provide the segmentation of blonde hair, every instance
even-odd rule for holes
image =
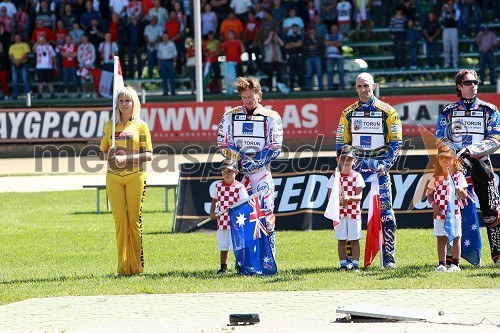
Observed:
[[[117,122],[121,122],[121,112],[119,111],[118,102],[121,98],[125,97],[131,99],[133,103],[133,110],[132,119],[135,120],[139,119],[140,116],[141,106],[136,90],[132,87],[130,86],[126,86],[120,90],[117,96],[116,105],[116,118]]]
[[[251,90],[255,92],[256,94],[260,94],[261,95],[260,100],[262,97],[262,93],[260,83],[258,79],[250,76],[243,77],[239,76],[236,81],[235,84],[234,84],[239,94],[247,90]]]
[[[440,155],[438,154],[436,157],[436,161],[434,165],[434,171],[433,175],[436,176],[441,176],[445,174],[443,169],[442,168],[439,163],[439,159],[442,158],[448,158],[452,159],[452,163],[450,172],[453,174],[457,173],[462,171],[461,161],[459,157],[458,156]]]

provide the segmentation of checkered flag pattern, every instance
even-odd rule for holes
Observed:
[[[440,215],[434,216],[435,220],[436,219],[446,220],[445,219],[446,208],[449,200],[450,194],[448,190],[448,176],[439,176],[435,178],[434,183],[435,187],[434,196],[434,201],[439,207]],[[455,202],[455,207],[457,208],[455,211],[455,215],[460,215],[460,209],[459,211],[460,203],[457,195]],[[458,174],[454,174],[453,177],[456,186],[458,186]]]
[[[225,210],[243,198],[241,194],[245,187],[239,182],[235,181],[232,185],[224,185],[223,182],[218,182],[216,186],[218,203],[218,211],[222,211]],[[230,221],[229,212],[226,212],[218,218],[218,222],[217,229],[230,230]]]
[[[361,177],[361,174],[352,173],[348,175],[341,174],[341,179],[340,179],[342,186],[342,190],[346,196],[352,196],[356,195],[356,177]],[[346,216],[352,219],[361,219],[361,202],[350,202],[345,206],[341,206],[340,211],[340,219]],[[342,195],[342,193],[339,194]]]

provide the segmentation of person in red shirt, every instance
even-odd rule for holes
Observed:
[[[60,54],[60,50],[62,46],[66,43],[66,36],[68,36],[69,32],[64,26],[63,20],[58,20],[56,24],[56,30],[52,34],[51,38],[51,42],[56,52],[56,64],[57,74],[56,81],[60,81],[63,77],[62,55]]]
[[[65,42],[60,49],[60,53],[62,57],[62,69],[63,75],[64,89],[66,97],[67,97],[70,80],[74,84],[75,88],[79,98],[81,87],[81,81],[77,79],[77,75],[76,73],[78,68],[77,51],[77,44],[73,43],[73,39],[69,34],[65,38]]]
[[[118,55],[121,60],[125,59],[126,42],[127,40],[126,25],[124,21],[120,20],[120,16],[116,13],[112,13],[111,17],[111,21],[109,25],[108,31],[111,35],[111,41],[117,43],[119,51]]]
[[[247,73],[251,75],[255,73],[257,69],[256,64],[259,58],[260,50],[258,39],[260,32],[260,21],[255,19],[255,14],[252,10],[248,14],[248,19],[244,26],[244,34],[243,32],[244,44],[246,49],[249,56]],[[253,60],[255,57],[255,61]]]
[[[181,53],[183,53],[184,47],[184,42],[181,33],[181,23],[179,20],[175,11],[170,11],[170,20],[165,23],[165,31],[168,35],[170,39],[175,45],[178,52],[175,71],[177,74],[181,74],[182,70]]]
[[[233,31],[229,31],[228,38],[224,43],[223,51],[226,56],[226,60],[224,70],[225,77],[224,81],[224,85],[226,89],[226,94],[231,96],[234,91],[233,83],[236,79],[237,76],[240,76],[241,68],[241,56],[244,51],[244,47],[241,41],[236,39],[236,33]]]
[[[209,63],[213,73],[213,77],[217,82],[217,86],[221,88],[221,75],[220,64],[218,60],[219,55],[222,53],[222,46],[219,40],[215,38],[215,34],[214,31],[209,31],[206,39],[203,43],[203,52],[205,59],[205,63]],[[211,78],[208,79],[211,81]]]
[[[31,40],[33,44],[37,42],[39,37],[43,35],[44,36],[46,40],[50,40],[51,38],[52,33],[50,28],[44,26],[44,21],[42,20],[38,20],[35,28],[33,31],[31,36]]]

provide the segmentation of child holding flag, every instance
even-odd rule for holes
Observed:
[[[216,183],[215,187],[211,187],[211,197],[213,198],[210,211],[210,215],[211,219],[217,219],[217,242],[220,253],[220,268],[216,274],[223,274],[227,272],[228,258],[229,249],[231,248],[231,239],[230,220],[229,211],[217,217],[216,208],[220,212],[225,210],[234,204],[243,199],[248,197],[248,194],[243,184],[236,180],[236,176],[238,172],[238,166],[237,161],[227,159],[222,162],[221,168],[223,181]]]
[[[328,183],[329,193],[329,200],[325,213],[325,217],[333,220],[335,236],[338,240],[338,252],[340,263],[340,270],[359,270],[360,245],[358,241],[362,238],[361,221],[361,209],[362,191],[365,186],[365,183],[361,174],[353,170],[353,165],[356,161],[353,147],[349,145],[344,145],[337,160],[338,167],[334,175],[330,178]],[[348,264],[346,257],[346,241],[350,241],[352,248],[352,264]]]
[[[461,163],[455,152],[451,150],[448,146],[440,145],[438,149],[433,177],[428,185],[427,198],[428,202],[432,205],[434,216],[434,235],[437,236],[437,248],[439,263],[436,272],[456,272],[460,271],[459,260],[461,253],[461,214],[460,210],[462,200],[466,198],[467,182],[461,170]],[[453,242],[452,259],[452,263],[448,269],[446,265],[446,253],[447,243]]]

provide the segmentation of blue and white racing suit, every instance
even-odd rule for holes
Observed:
[[[402,125],[396,110],[388,104],[374,97],[371,101],[364,103],[358,100],[342,112],[337,130],[336,143],[337,157],[343,145],[348,144],[354,146],[357,152],[357,161],[354,169],[362,174],[364,179],[369,182],[371,178],[375,177],[378,168],[382,165],[385,171],[383,175],[379,177],[381,218],[383,235],[382,257],[384,266],[395,263],[395,236],[396,222],[392,206],[392,200],[391,183],[389,175],[389,170],[399,155],[402,144]]]
[[[491,257],[495,261],[500,259],[500,236],[499,193],[489,155],[495,152],[500,146],[500,113],[495,105],[483,101],[477,98],[471,99],[462,99],[445,107],[438,115],[436,137],[443,143],[451,147],[465,160],[465,164],[468,164],[466,178],[471,177],[476,194],[478,198],[484,222],[486,226],[491,252]]]
[[[239,169],[244,175],[241,181],[247,188],[249,194],[263,190],[261,201],[266,217],[266,227],[271,234],[270,239],[272,252],[275,253],[275,217],[273,212],[274,208],[274,184],[270,169],[270,162],[282,152],[283,132],[283,127],[280,115],[275,111],[267,109],[260,105],[250,114],[244,106],[239,106],[225,112],[220,123],[217,141],[219,151],[226,158],[238,161]]]

